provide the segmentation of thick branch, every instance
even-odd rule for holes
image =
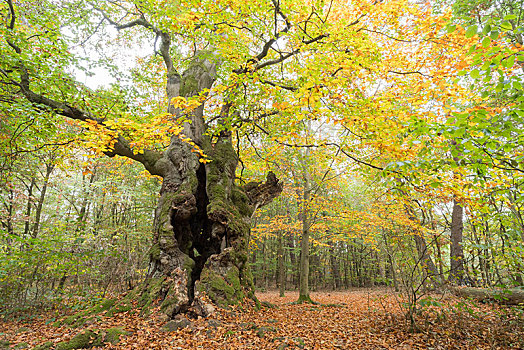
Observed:
[[[279,196],[283,189],[283,184],[278,180],[276,176],[273,172],[269,172],[266,179],[266,183],[255,182],[251,182],[244,186],[244,190],[249,200],[251,206],[256,209],[266,205],[270,203],[273,199]]]
[[[7,0],[8,5],[9,9],[9,13],[10,19],[8,26],[9,29],[13,30],[14,28],[15,23],[16,19],[16,15],[13,3],[12,4],[12,0]]]
[[[279,14],[284,20],[286,24],[285,28],[275,34],[274,38],[273,38],[266,42],[261,51],[252,61],[258,62],[267,56],[269,50],[272,45],[280,38],[282,34],[286,33],[291,29],[291,24],[288,20],[286,16],[281,11],[279,2],[272,0],[273,4],[275,7],[275,14]],[[277,21],[275,19],[275,30],[277,25]]]
[[[273,5],[275,8],[275,32],[278,21],[277,23],[276,17],[277,13],[285,22],[285,27],[281,30],[275,33],[274,37],[269,40],[264,44],[260,53],[253,58],[248,60],[246,66],[235,70],[234,72],[238,74],[242,74],[249,71],[249,64],[254,63],[258,63],[267,56],[271,47],[282,35],[286,33],[290,30],[292,26],[287,17],[281,10],[279,1],[272,0]]]
[[[29,78],[26,70],[23,67],[20,87],[22,92],[28,101],[36,105],[40,108],[42,105],[48,107],[58,114],[74,120],[85,121],[94,121],[98,124],[104,126],[103,119],[95,117],[89,113],[63,102],[57,101],[33,92],[29,86]],[[156,162],[162,157],[161,153],[156,151],[146,150],[140,154],[135,154],[126,139],[119,135],[115,141],[113,150],[104,152],[107,156],[112,157],[118,155],[126,157],[142,163],[146,169],[153,175],[163,176],[162,169],[156,166]]]

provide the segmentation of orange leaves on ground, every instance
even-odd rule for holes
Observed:
[[[297,299],[297,293],[290,292],[284,297],[279,297],[277,292],[257,293],[258,299],[271,303],[277,307],[256,310],[246,304],[226,310],[220,310],[210,318],[193,320],[189,327],[166,333],[161,328],[165,321],[161,321],[156,310],[147,318],[140,317],[137,313],[127,312],[110,317],[101,317],[87,328],[92,329],[106,329],[119,326],[128,332],[117,345],[107,344],[104,349],[305,349],[313,350],[344,349],[426,349],[430,347],[437,349],[518,349],[518,339],[524,339],[523,330],[511,326],[515,319],[503,316],[507,310],[487,305],[475,305],[448,295],[434,295],[444,308],[426,308],[419,314],[421,333],[409,333],[402,305],[402,298],[385,289],[362,289],[348,291],[311,293],[312,299],[321,304],[290,304]],[[27,342],[31,347],[46,341],[56,342],[70,339],[81,330],[64,327],[56,328],[42,320],[30,322],[0,322],[0,332],[4,334],[4,338],[14,344]]]

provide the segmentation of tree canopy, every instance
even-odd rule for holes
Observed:
[[[312,302],[308,290],[332,284],[335,288],[385,283],[405,292],[408,318],[414,330],[422,291],[439,290],[448,285],[510,288],[523,286],[524,227],[522,185],[524,170],[523,20],[519,1],[415,2],[404,0],[365,1],[227,0],[126,0],[58,1],[4,0],[0,5],[2,20],[0,27],[0,188],[2,195],[0,246],[5,255],[0,262],[1,297],[14,305],[17,298],[38,300],[42,295],[63,295],[69,285],[72,295],[88,285],[95,290],[121,292],[112,276],[119,271],[131,293],[106,309],[110,314],[138,306],[146,312],[156,300],[169,319],[182,313],[207,317],[218,307],[237,305],[246,298],[259,307],[254,291],[275,282],[284,294],[286,282],[299,289],[299,301]],[[122,270],[115,263],[125,255]]]

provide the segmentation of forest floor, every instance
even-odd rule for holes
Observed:
[[[297,293],[287,292],[285,297],[279,297],[278,292],[257,293],[259,300],[270,303],[258,311],[244,305],[231,310],[220,310],[210,318],[193,320],[190,326],[170,332],[161,329],[165,323],[156,311],[146,319],[128,311],[108,318],[103,316],[83,328],[101,330],[120,326],[128,332],[117,345],[107,344],[103,349],[314,349],[524,349],[524,322],[521,309],[517,309],[484,304],[475,304],[450,296],[433,296],[433,300],[441,303],[440,307],[430,306],[417,316],[419,332],[410,332],[402,304],[395,295],[385,290],[360,289],[348,291],[312,293],[311,298],[320,304],[292,304],[298,297]],[[30,322],[0,320],[0,340],[8,341],[11,345],[4,348],[31,348],[46,341],[57,343],[71,338],[83,330],[64,327],[56,328],[43,316]]]

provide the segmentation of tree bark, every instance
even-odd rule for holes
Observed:
[[[40,227],[41,215],[48,185],[51,173],[54,169],[55,165],[49,162],[46,166],[46,172],[44,177],[44,181],[42,185],[41,191],[35,214],[35,222],[33,227],[32,234],[31,233],[32,238],[36,238],[38,236]]]
[[[286,274],[284,261],[283,238],[283,234],[281,233],[278,238],[277,261],[278,259],[278,275],[279,289],[279,293],[280,297],[284,297],[285,293],[286,281]]]
[[[231,140],[231,133],[227,128],[212,137],[206,133],[206,125],[203,118],[204,104],[200,105],[190,113],[177,109],[170,103],[167,111],[176,119],[182,116],[190,120],[184,124],[183,134],[185,141],[178,135],[172,135],[169,146],[164,152],[149,150],[135,152],[131,143],[115,131],[110,146],[104,153],[110,157],[118,155],[141,162],[149,173],[164,178],[153,223],[153,245],[150,251],[150,265],[147,281],[129,297],[139,296],[141,306],[145,308],[156,300],[161,299],[161,308],[170,318],[178,313],[188,311],[204,316],[212,312],[212,306],[206,302],[207,298],[219,305],[237,304],[245,295],[254,297],[251,273],[247,265],[247,253],[251,214],[258,208],[267,204],[282,192],[282,186],[274,174],[269,172],[265,183],[249,183],[242,188],[234,183],[238,159]],[[196,52],[183,73],[179,74],[171,56],[171,34],[148,22],[144,13],[130,14],[137,17],[129,23],[119,23],[101,9],[91,5],[108,22],[118,30],[140,26],[152,32],[160,42],[158,53],[163,58],[167,72],[167,99],[171,102],[174,97],[205,97],[215,81],[218,62],[212,52]],[[105,123],[105,119],[79,107],[72,102],[59,100],[32,89],[32,71],[25,66],[23,55],[25,49],[6,39],[14,54],[17,81],[13,81],[27,101],[37,109],[53,112],[74,120],[93,122],[102,128],[112,130]],[[218,122],[229,119],[234,106],[225,98]],[[256,62],[263,60],[278,37],[270,40],[256,57]],[[193,145],[197,145],[208,157],[209,162],[205,164],[200,161]],[[269,60],[256,65],[257,70],[282,62],[286,57],[277,61]],[[247,70],[240,69],[231,71],[235,74],[245,74]],[[13,30],[16,17],[11,7],[12,25]],[[275,11],[285,19],[276,2]],[[33,232],[34,237],[38,234],[38,219]],[[324,36],[319,36],[310,43],[320,40]]]
[[[330,262],[333,278],[332,283],[333,281],[333,290],[337,290],[337,289],[341,288],[342,283],[341,282],[340,270],[339,265],[336,254],[335,243],[332,244],[334,245],[331,245],[329,250],[330,254]]]
[[[238,158],[232,145],[230,132],[222,130],[214,143],[206,133],[203,117],[203,104],[190,114],[191,123],[185,125],[184,134],[203,150],[210,160],[207,164],[202,164],[190,145],[174,135],[169,146],[160,161],[164,178],[154,222],[154,244],[151,250],[150,276],[154,285],[160,283],[160,295],[164,297],[160,308],[171,318],[177,313],[189,311],[206,317],[214,309],[206,301],[205,294],[213,303],[223,306],[238,304],[245,296],[254,297],[253,279],[248,267],[248,242],[251,215],[255,209],[268,203],[282,192],[282,186],[273,173],[268,174],[266,183],[250,183],[242,188],[234,183]],[[205,53],[200,53],[181,76],[174,72],[170,72],[167,89],[169,101],[175,96],[191,97],[210,89],[216,78],[216,63]],[[231,105],[227,102],[221,110],[221,119],[229,116]],[[170,108],[170,112],[178,115],[182,112]]]
[[[451,227],[450,254],[450,268],[449,281],[454,284],[461,285],[464,283],[464,255],[462,247],[463,231],[463,207],[454,199],[453,204]]]
[[[298,302],[312,302],[309,293],[309,248],[310,226],[309,210],[310,192],[310,181],[307,161],[304,165],[304,182],[301,217],[302,221],[302,233],[300,251],[299,282],[299,295]],[[309,150],[306,148],[306,159],[307,159]]]

